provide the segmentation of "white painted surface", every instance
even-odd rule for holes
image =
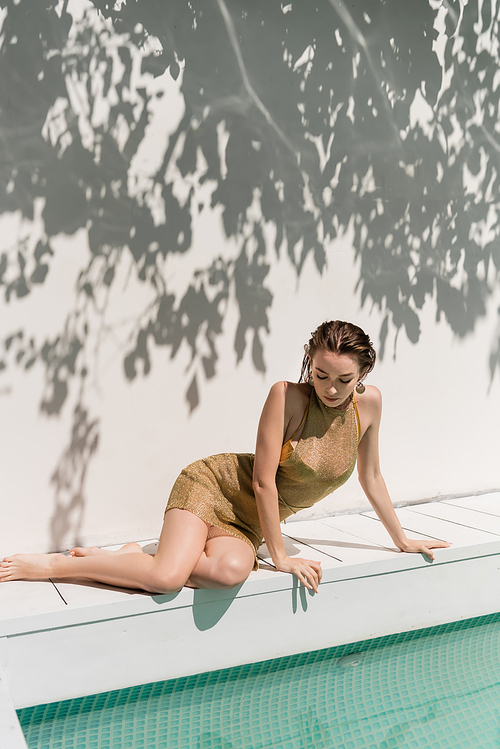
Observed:
[[[498,534],[482,531],[472,528],[468,528],[462,525],[425,515],[420,512],[416,512],[411,509],[398,509],[397,514],[402,526],[409,536],[413,532],[422,533],[433,538],[450,542],[457,547],[467,545],[471,543],[487,543],[498,538]],[[369,513],[370,516],[374,516],[374,513]]]
[[[62,606],[54,600],[52,585],[37,587],[37,605],[25,606],[22,583],[16,584],[9,594],[9,584],[0,585],[0,663],[16,708],[278,657],[492,613],[498,610],[497,582],[500,571],[500,536],[410,510],[398,510],[404,524],[425,526],[426,533],[458,539],[452,547],[435,551],[436,561],[429,563],[420,555],[404,554],[381,545],[385,532],[378,520],[362,515],[286,524],[286,535],[295,527],[295,538],[285,536],[288,552],[321,559],[324,573],[318,596],[309,593],[289,575],[266,568],[255,573],[238,589],[223,591],[185,589],[173,596],[152,596],[137,592],[55,581],[56,588],[67,603]],[[337,521],[345,528],[341,531],[332,524]]]
[[[363,539],[368,542],[373,543],[392,550],[397,550],[393,544],[390,536],[374,514],[370,516],[364,514],[362,515],[347,515],[335,516],[324,518],[319,521],[330,527],[339,529],[356,538]],[[413,537],[421,539],[430,538],[424,534],[415,533]]]
[[[484,531],[495,534],[500,535],[500,514],[494,515],[479,512],[472,508],[465,508],[450,504],[444,503],[425,504],[412,506],[411,511],[432,517],[446,520],[465,527]]]
[[[0,746],[4,749],[27,749],[27,745],[21,728],[18,720],[12,700],[1,674],[0,675]]]
[[[446,500],[446,504],[453,506],[469,508],[478,512],[482,512],[491,515],[500,516],[500,493],[488,493],[483,495],[471,497],[463,497],[452,500]]]
[[[302,556],[308,558],[312,551],[311,546],[293,537],[284,530],[283,535],[284,548],[287,556]],[[334,555],[330,554],[323,549],[316,548],[316,560],[321,562],[323,566],[328,568],[342,565],[340,560]],[[258,554],[259,558],[269,563],[271,559],[266,544],[263,544],[260,548]]]
[[[21,617],[42,613],[46,611],[55,612],[63,610],[66,606],[53,583],[38,581],[16,581],[0,586],[0,621],[9,616],[14,612]]]
[[[307,544],[311,554],[314,548],[326,554],[332,555],[344,563],[356,563],[377,561],[381,559],[393,559],[395,552],[380,545],[369,543],[361,539],[357,541],[353,536],[326,524],[320,521],[303,521],[287,525],[285,532],[288,536],[298,540],[303,544]],[[360,516],[350,516],[358,518]],[[306,553],[305,549],[302,554]]]

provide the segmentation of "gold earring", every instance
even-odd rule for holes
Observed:
[[[362,381],[360,379],[357,384],[355,389],[358,394],[362,394],[364,393],[366,389]]]

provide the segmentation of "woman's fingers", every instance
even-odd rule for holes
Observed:
[[[431,539],[424,542],[417,540],[408,539],[408,542],[402,550],[411,553],[423,553],[430,561],[434,560],[434,555],[431,549],[440,548],[448,548],[451,544],[445,541]]]
[[[318,593],[318,587],[322,578],[322,569],[321,562],[299,558],[284,557],[277,566],[280,571],[293,573],[306,588],[311,589]]]
[[[434,559],[434,555],[432,551],[427,547],[426,546],[422,546],[421,553],[423,553],[429,560],[433,561]]]
[[[315,579],[316,579],[318,584],[320,583],[323,575],[321,564],[317,562],[311,562],[311,565],[313,568]]]
[[[320,563],[307,560],[298,560],[301,565],[301,569],[294,573],[308,589],[313,589],[317,594],[322,575],[321,565]]]
[[[317,587],[315,587],[313,578],[310,582],[306,575],[302,573],[299,573],[295,576],[297,576],[299,580],[305,587],[309,589],[314,589],[317,593]]]
[[[427,541],[423,542],[426,548],[432,549],[435,548],[446,548],[451,546],[452,545],[448,542],[444,541],[435,539],[430,539]],[[415,543],[419,543],[417,542],[412,542]]]

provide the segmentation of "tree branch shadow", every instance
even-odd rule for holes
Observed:
[[[86,232],[89,260],[79,274],[73,309],[66,313],[58,337],[39,341],[26,330],[11,330],[0,343],[0,368],[42,366],[46,377],[40,410],[51,418],[60,415],[72,390],[79,390],[70,440],[53,475],[56,499],[52,528],[54,548],[70,526],[76,533],[84,511],[84,480],[98,443],[98,417],[90,417],[84,400],[96,368],[91,342],[99,349],[113,334],[104,316],[124,267],[148,290],[149,302],[130,324],[127,346],[120,351],[127,380],[152,371],[151,346],[167,346],[173,359],[185,343],[191,352],[185,396],[190,413],[200,404],[200,381],[215,377],[229,300],[234,298],[240,314],[233,345],[239,362],[250,345],[254,369],[265,372],[265,344],[273,295],[266,279],[273,261],[284,252],[299,277],[309,257],[320,274],[327,272],[327,247],[351,230],[360,270],[357,287],[360,303],[381,309],[383,320],[379,334],[382,358],[392,337],[394,357],[400,330],[414,345],[420,340],[422,306],[431,299],[436,306],[436,317],[462,339],[473,331],[495,291],[500,271],[498,204],[500,140],[496,132],[500,87],[496,86],[498,9],[488,0],[479,8],[452,0],[440,10],[430,3],[362,2],[349,7],[340,1],[282,6],[258,0],[244,7],[232,0],[111,2],[2,0],[0,62],[0,214],[21,216],[19,239],[0,250],[0,281],[7,303],[20,302],[47,282],[55,256],[55,236]],[[201,212],[219,211],[223,230],[235,248],[232,256],[207,250],[205,264],[194,268],[185,289],[173,284],[167,268],[173,256],[185,255],[187,264]],[[172,133],[163,128],[159,142],[152,139],[152,129],[162,116],[174,80],[184,106]],[[488,363],[492,382],[500,363],[496,333]]]

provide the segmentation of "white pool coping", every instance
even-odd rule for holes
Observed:
[[[4,679],[0,675],[0,746],[3,749],[25,749],[27,746],[12,700]]]
[[[324,574],[318,595],[311,594],[290,575],[277,572],[267,562],[266,548],[261,547],[261,568],[237,589],[223,591],[184,589],[175,595],[157,596],[103,586],[60,582],[21,582],[0,584],[0,747],[24,749],[25,743],[12,719],[14,709],[245,664],[494,613],[500,609],[496,592],[500,566],[500,491],[483,495],[414,505],[396,510],[409,537],[433,537],[451,541],[452,547],[435,551],[435,561],[431,564],[420,555],[403,554],[393,548],[388,535],[373,512],[290,522],[283,527],[287,553],[322,560]]]

